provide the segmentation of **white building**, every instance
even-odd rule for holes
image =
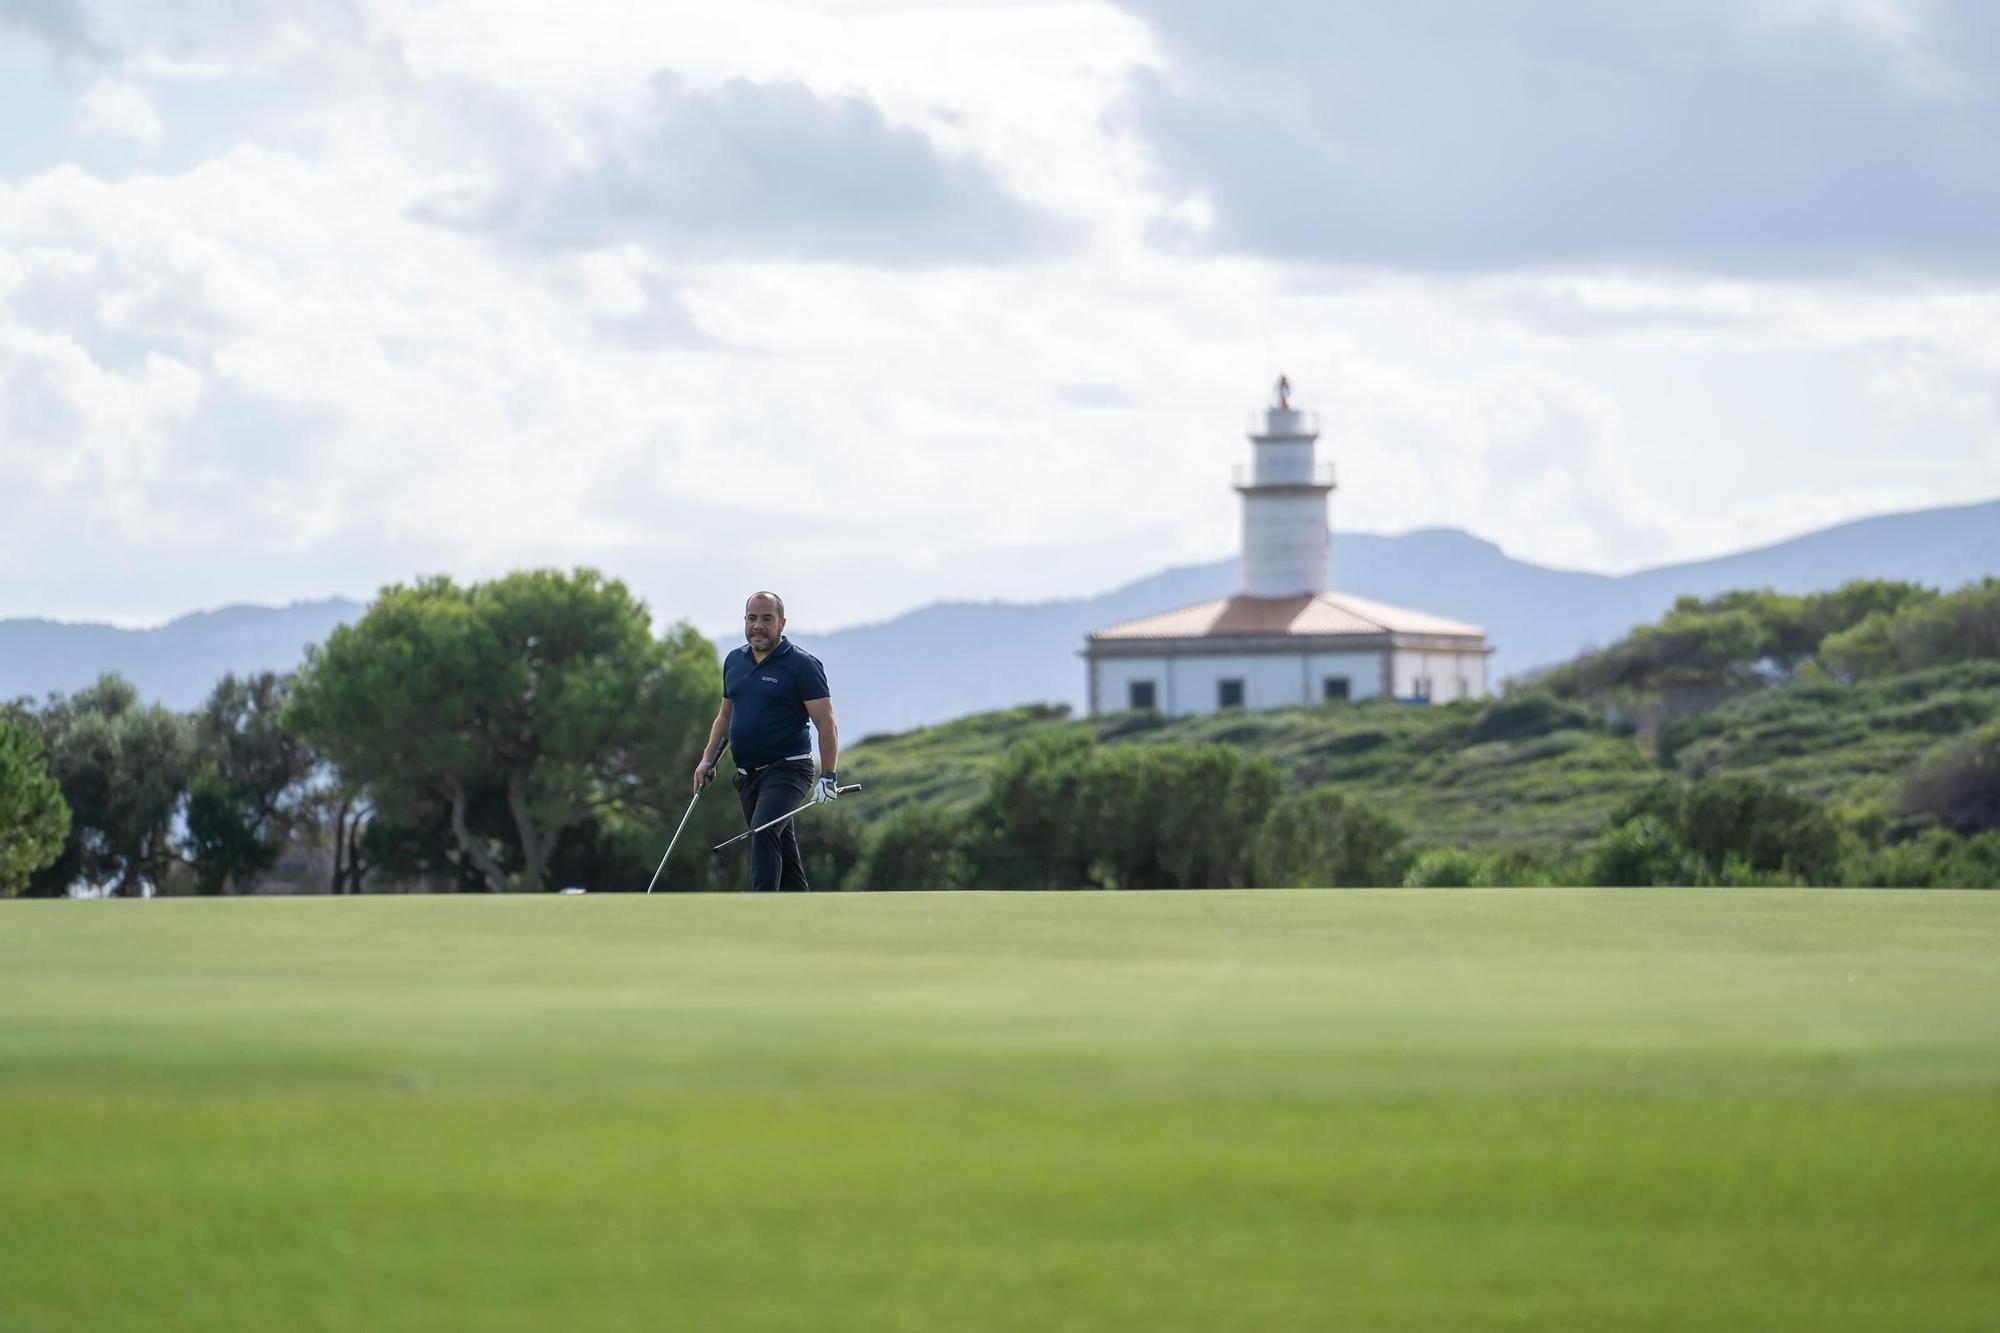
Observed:
[[[1106,627],[1088,635],[1086,649],[1091,713],[1146,708],[1181,717],[1232,707],[1267,708],[1388,695],[1411,703],[1487,697],[1490,647],[1476,626],[1329,591],[1328,494],[1336,488],[1333,466],[1316,462],[1317,417],[1291,407],[1288,381],[1279,378],[1271,407],[1252,418],[1252,463],[1236,472],[1235,487],[1243,501],[1242,591],[1236,595]]]

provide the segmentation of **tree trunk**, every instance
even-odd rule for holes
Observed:
[[[352,798],[343,797],[334,808],[332,834],[332,865],[329,888],[332,894],[339,895],[343,892],[346,862],[346,848],[348,817],[352,804]]]
[[[518,772],[509,775],[508,794],[509,805],[516,825],[524,856],[524,885],[530,891],[541,891],[545,886],[546,863],[551,850],[536,828],[529,813],[523,776]]]
[[[346,863],[347,893],[357,895],[363,892],[362,885],[366,874],[370,868],[363,856],[363,839],[365,831],[366,815],[357,808],[349,821],[347,830]]]
[[[333,820],[333,862],[330,888],[333,895],[358,894],[366,867],[362,864],[360,844],[364,818],[358,807],[360,797],[351,795],[342,798],[335,809]]]
[[[455,779],[448,779],[445,785],[445,793],[450,804],[451,822],[454,838],[463,853],[469,857],[485,879],[491,891],[497,893],[509,892],[510,886],[504,870],[492,856],[481,840],[472,835],[466,820],[467,794],[462,784]]]

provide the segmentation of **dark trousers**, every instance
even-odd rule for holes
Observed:
[[[779,762],[748,773],[738,770],[733,781],[749,828],[757,827],[803,805],[809,797],[814,776],[810,762]],[[795,831],[796,820],[789,820],[775,828],[751,837],[751,891],[810,891]]]

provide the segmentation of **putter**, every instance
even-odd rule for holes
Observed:
[[[718,845],[712,849],[712,853],[718,853],[737,843],[780,824],[811,808],[820,802],[810,800],[801,806],[762,825],[747,830]],[[839,785],[836,789],[841,794],[861,790],[861,783]]]
[[[670,855],[702,794],[714,780],[715,764],[709,765],[710,776],[708,781],[695,791],[688,807],[675,831],[645,893],[650,895]],[[718,764],[723,753],[729,747],[726,737],[723,746],[718,750],[715,759]]]

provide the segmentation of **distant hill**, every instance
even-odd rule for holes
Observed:
[[[1980,504],[1863,519],[1734,555],[1614,576],[1557,570],[1510,558],[1494,544],[1454,529],[1427,529],[1400,535],[1335,534],[1332,559],[1335,587],[1363,596],[1482,625],[1496,645],[1495,674],[1504,677],[1570,658],[1658,617],[1677,596],[1758,587],[1804,593],[1867,577],[1899,578],[1948,589],[2000,571],[2000,500]],[[1236,588],[1235,560],[1173,568],[1091,598],[1023,604],[952,602],[932,604],[880,623],[824,632],[794,625],[795,638],[826,660],[849,737],[913,727],[1024,702],[1085,703],[1080,649],[1086,632],[1114,622],[1227,594]],[[73,690],[105,671],[121,672],[149,696],[177,708],[195,707],[223,673],[296,666],[303,649],[364,609],[352,601],[333,599],[278,608],[235,607],[183,617],[151,631],[35,620],[0,621],[0,698]]]
[[[100,624],[28,619],[0,620],[0,699],[74,691],[107,672],[119,673],[136,685],[143,696],[186,711],[200,704],[223,674],[290,669],[299,663],[305,647],[326,637],[334,627],[358,617],[365,607],[347,599],[328,599],[276,608],[237,606],[183,616],[155,629],[129,630]]]

